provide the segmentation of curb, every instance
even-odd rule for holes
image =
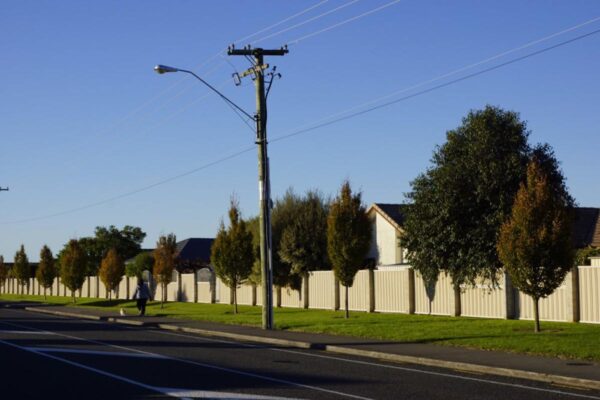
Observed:
[[[266,337],[217,331],[197,328],[183,327],[177,325],[148,323],[143,321],[113,317],[105,317],[69,312],[41,309],[34,307],[24,307],[28,311],[84,319],[109,322],[140,327],[155,327],[159,329],[197,334],[212,337],[218,337],[251,342],[305,349],[320,350],[338,354],[357,356],[395,362],[458,370],[462,371],[514,378],[530,380],[582,389],[600,390],[600,381],[514,369],[451,361],[420,357],[386,353],[375,351],[357,349],[343,346],[322,344]]]

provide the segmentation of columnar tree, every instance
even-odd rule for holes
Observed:
[[[288,226],[284,228],[279,247],[279,255],[282,260],[290,265],[292,274],[298,275],[303,278],[306,291],[308,288],[308,278],[309,272],[318,269],[323,269],[328,266],[327,247],[327,219],[329,208],[327,203],[318,191],[310,191],[298,201],[294,218]],[[309,306],[305,301],[304,306]]]
[[[214,242],[211,249],[211,262],[214,267],[216,275],[229,287],[233,294],[234,314],[238,313],[237,300],[237,288],[248,279],[252,271],[252,267],[254,263],[254,252],[252,234],[248,229],[246,222],[241,217],[237,202],[232,199],[229,211],[230,224],[226,230],[222,221]]]
[[[51,251],[48,246],[44,245],[40,253],[40,260],[39,265],[36,271],[36,278],[39,283],[44,289],[44,297],[46,300],[46,295],[47,289],[51,288],[57,275],[57,270],[55,264],[53,255]]]
[[[109,295],[109,300],[112,299],[111,293],[118,287],[124,273],[125,267],[122,259],[115,248],[111,248],[101,262],[99,273],[100,278],[104,284]]]
[[[6,281],[8,277],[8,269],[4,262],[4,258],[1,254],[0,257],[0,286],[5,287]]]
[[[348,298],[348,289],[353,283],[356,274],[365,261],[370,246],[371,236],[371,225],[366,213],[366,208],[362,203],[360,192],[353,194],[349,182],[345,181],[342,186],[340,192],[331,204],[327,222],[327,246],[329,258],[336,276],[345,289],[345,317],[349,319]]]
[[[277,288],[288,287],[299,291],[301,284],[301,279],[300,275],[292,273],[291,265],[280,257],[279,251],[284,230],[294,221],[297,208],[299,201],[299,196],[294,193],[293,189],[289,188],[282,198],[276,200],[273,209],[271,218],[272,224],[272,257],[273,283]],[[255,240],[259,241],[259,235]]]
[[[132,262],[126,264],[125,269],[125,274],[129,277],[133,277],[142,278],[144,271],[152,271],[154,263],[154,259],[152,253],[145,251],[137,255]]]
[[[176,241],[176,237],[173,233],[166,236],[160,236],[153,253],[154,261],[153,274],[158,284],[160,284],[162,289],[161,304],[161,310],[167,297],[167,286],[172,280],[173,273],[177,248]]]
[[[31,269],[26,252],[25,253],[24,245],[21,245],[20,249],[16,252],[14,260],[13,273],[18,282],[21,287],[21,290],[23,293],[25,285],[29,286],[29,280],[31,277]]]
[[[535,332],[540,332],[539,315],[539,299],[544,298],[553,293],[556,288],[562,284],[566,275],[572,269],[575,254],[572,242],[572,210],[573,202],[567,191],[561,178],[557,181],[548,176],[538,159],[534,158],[528,166],[526,182],[522,183],[516,197],[510,218],[502,225],[497,246],[499,256],[510,276],[515,287],[532,298],[534,307]]]
[[[76,291],[81,289],[86,277],[87,259],[86,254],[80,246],[78,240],[72,239],[67,244],[61,253],[59,258],[60,268],[59,272],[62,283],[71,291],[73,302],[76,303]]]

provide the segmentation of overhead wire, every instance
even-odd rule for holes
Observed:
[[[524,55],[490,67],[423,90],[400,98],[359,111],[325,122],[305,128],[271,139],[272,143],[280,141],[311,131],[362,115],[419,96],[498,69],[552,50],[591,36],[600,33],[600,29],[598,29],[550,46]],[[236,152],[210,162],[198,167],[140,188],[96,202],[79,207],[48,215],[18,220],[0,222],[3,225],[36,221],[64,215],[76,212],[94,207],[136,194],[190,175],[194,173],[229,160],[248,152],[255,148],[253,146],[242,149]]]

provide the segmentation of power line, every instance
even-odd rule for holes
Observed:
[[[372,14],[382,10],[398,3],[403,0],[395,0],[378,7],[351,18],[345,20],[314,32],[300,37],[289,42],[287,44],[292,45],[299,43],[299,42],[308,38],[313,37],[336,28],[344,25]]]
[[[306,128],[301,129],[275,138],[271,140],[272,143],[283,140],[327,126],[362,115],[428,93],[501,68],[538,55],[574,42],[594,35],[600,33],[600,28],[553,45],[519,57],[502,63],[455,79],[409,95],[375,106]],[[12,224],[36,221],[64,215],[91,208],[142,192],[167,183],[171,182],[229,160],[253,150],[255,146],[251,146],[213,161],[196,168],[187,171],[146,186],[100,201],[79,207],[48,215],[25,219],[10,221],[0,222],[0,224]]]

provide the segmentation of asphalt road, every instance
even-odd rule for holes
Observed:
[[[12,309],[0,309],[0,398],[6,399],[50,398],[71,399],[139,399],[143,398],[290,399],[500,399],[600,399],[600,392],[584,391],[523,380],[510,379],[366,359],[333,355],[324,352],[260,346],[250,344],[145,328],[129,327],[109,323],[63,318]]]

